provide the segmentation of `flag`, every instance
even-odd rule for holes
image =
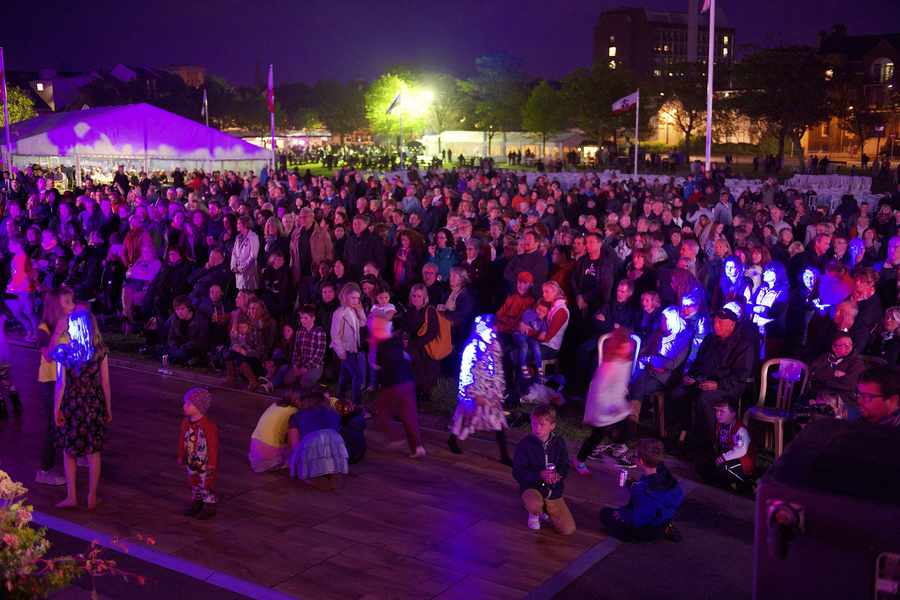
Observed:
[[[275,110],[275,104],[273,76],[273,65],[269,64],[268,80],[267,99],[268,109],[270,113],[274,114]]]
[[[6,100],[6,82],[5,78],[4,57],[3,49],[0,47],[0,101],[5,104]]]
[[[402,93],[398,92],[387,109],[386,114],[391,114],[394,109],[399,105],[401,94]]]
[[[701,14],[706,12],[710,9],[712,0],[704,0],[704,2],[703,6],[701,10]]]
[[[638,91],[635,92],[616,101],[612,106],[612,111],[615,113],[625,112],[630,110],[638,103]]]
[[[205,88],[204,88],[202,101],[201,116],[206,118],[208,115],[208,105],[207,92]]]

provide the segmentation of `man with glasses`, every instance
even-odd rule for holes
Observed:
[[[887,367],[874,367],[863,372],[856,387],[856,397],[863,419],[867,422],[894,427],[900,427],[900,386],[897,381],[897,374],[894,370]]]

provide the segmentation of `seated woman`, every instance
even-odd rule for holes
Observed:
[[[895,368],[898,363],[898,356],[900,356],[900,332],[898,328],[900,324],[900,305],[886,309],[882,322],[875,330],[865,351],[866,355],[879,357],[886,361],[888,367]]]
[[[848,333],[837,333],[833,340],[830,352],[821,355],[811,362],[809,369],[809,393],[807,397],[810,405],[829,406],[831,410],[825,409],[826,414],[833,412],[833,416],[840,418],[847,418],[847,408],[855,393],[858,380],[865,367],[861,358],[854,353],[853,340]]]
[[[300,394],[296,391],[287,391],[283,397],[270,405],[260,417],[251,437],[249,453],[250,468],[256,473],[283,468],[287,465],[287,461],[291,453],[291,449],[287,442],[289,420],[297,411],[300,404]]]
[[[789,298],[789,289],[786,272],[782,264],[776,261],[770,261],[765,267],[762,274],[762,282],[751,300],[751,309],[753,323],[758,326],[760,335],[764,341],[762,347],[762,359],[780,356],[785,337],[786,317]]]
[[[291,417],[289,422],[288,437],[291,448],[289,463],[291,477],[306,481],[320,477],[331,479],[333,475],[348,474],[348,452],[344,441],[339,432],[341,425],[341,417],[332,407],[324,394],[320,392],[311,392],[303,399],[300,410]]]

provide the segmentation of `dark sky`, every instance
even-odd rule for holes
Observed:
[[[262,66],[275,62],[276,82],[301,81],[311,83],[321,78],[370,79],[392,65],[404,63],[467,75],[477,55],[503,50],[523,58],[529,74],[555,79],[576,67],[590,65],[593,27],[601,10],[621,6],[641,6],[663,10],[686,10],[687,0],[375,0],[85,0],[78,2],[6,0],[0,27],[0,45],[5,46],[8,70],[30,70],[47,67],[81,70],[112,67],[119,62],[136,65],[199,64],[238,83],[252,83],[257,60]],[[735,28],[738,44],[815,43],[817,31],[842,21],[852,34],[900,31],[900,0],[717,0]]]

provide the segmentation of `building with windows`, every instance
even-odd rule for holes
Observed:
[[[708,53],[708,17],[698,13],[697,0],[687,0],[688,11],[682,12],[670,12],[654,11],[641,8],[621,8],[605,11],[600,14],[594,32],[594,64],[606,64],[611,68],[627,68],[643,79],[677,76],[675,65],[691,62],[706,64]],[[715,63],[730,66],[734,62],[735,33],[721,7],[716,7]]]
[[[859,160],[862,150],[873,160],[879,154],[885,154],[895,160],[900,156],[900,82],[897,76],[897,68],[900,63],[900,33],[873,35],[848,35],[845,25],[836,25],[831,31],[820,33],[819,51],[826,65],[823,77],[832,84],[832,96],[837,116],[810,129],[803,138],[806,153],[834,156],[844,155],[852,162]]]

